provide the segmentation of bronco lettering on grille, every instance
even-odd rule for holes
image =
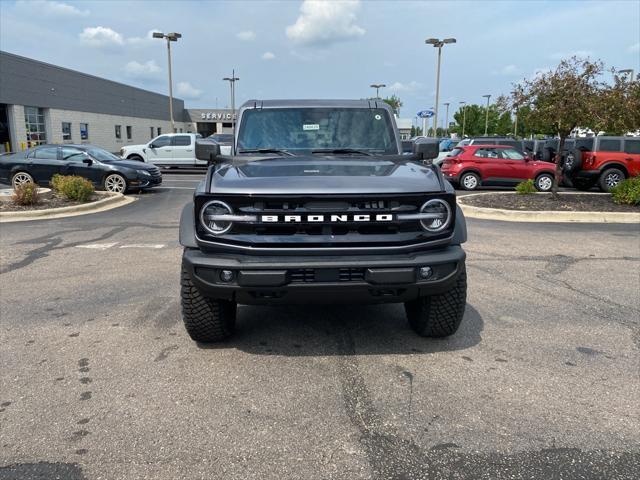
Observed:
[[[326,223],[355,222],[389,222],[393,221],[393,214],[355,214],[353,215],[343,214],[319,215],[313,214],[308,215],[260,215],[260,221],[266,223]]]

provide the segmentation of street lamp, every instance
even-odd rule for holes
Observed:
[[[387,84],[371,84],[370,87],[376,89],[376,99],[379,99],[379,89],[387,86],[385,85]]]
[[[174,134],[176,131],[173,114],[173,106],[172,83],[172,73],[171,52],[171,48],[170,46],[171,42],[177,42],[177,40],[183,36],[179,33],[173,32],[165,34],[160,32],[153,32],[152,36],[155,38],[166,39],[167,43],[168,55],[168,66],[169,88],[169,111],[170,115],[171,127]]]
[[[488,126],[489,108],[489,104],[491,95],[489,94],[487,94],[482,96],[487,99],[486,115],[485,126],[485,136],[489,135],[488,134]]]
[[[466,115],[466,102],[464,101],[462,101],[458,103],[461,105],[462,105],[463,111],[463,117],[462,134],[461,138],[465,139],[464,138],[465,133]]]
[[[232,113],[232,117],[233,137],[234,139],[232,147],[232,155],[235,155],[236,122],[235,99],[235,82],[239,81],[239,77],[235,77],[235,71],[233,68],[231,77],[224,77],[222,81],[229,81],[230,85],[231,105]]]
[[[448,102],[442,104],[446,106],[445,128],[446,136],[448,136],[449,135],[448,128],[449,125],[448,120],[449,107],[450,103]]]
[[[434,128],[434,137],[436,134],[437,128],[439,97],[440,74],[441,58],[441,51],[442,47],[446,44],[451,44],[456,43],[456,38],[447,38],[442,40],[434,38],[430,38],[425,40],[425,44],[433,45],[434,48],[438,48],[437,68],[436,81],[436,94],[435,105],[434,124],[436,128]]]

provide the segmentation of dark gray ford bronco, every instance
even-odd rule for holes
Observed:
[[[415,332],[426,337],[445,337],[457,331],[464,313],[466,301],[465,254],[460,245],[467,239],[465,219],[456,203],[454,190],[430,160],[438,156],[438,142],[422,139],[414,144],[411,155],[404,155],[392,111],[386,103],[373,100],[351,101],[313,100],[259,101],[247,101],[239,111],[237,132],[232,156],[221,156],[219,145],[211,140],[199,140],[195,156],[210,163],[205,180],[196,189],[193,200],[183,208],[180,224],[180,242],[184,247],[181,271],[182,314],[188,334],[198,342],[220,341],[233,334],[237,304],[339,303],[404,303],[409,323]]]

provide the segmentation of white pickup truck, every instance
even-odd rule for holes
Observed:
[[[128,145],[121,148],[119,153],[121,157],[127,159],[141,161],[161,166],[181,166],[185,167],[206,166],[207,162],[196,159],[195,152],[195,140],[203,137],[199,134],[195,133],[176,133],[172,134],[164,134],[157,137],[146,144],[138,145]],[[230,154],[230,146],[221,146],[221,154]]]

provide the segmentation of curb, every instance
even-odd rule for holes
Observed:
[[[25,221],[55,219],[101,212],[124,206],[137,200],[136,198],[126,196],[120,193],[100,192],[94,192],[98,195],[107,197],[91,203],[48,209],[28,211],[8,212],[0,212],[0,223],[4,223]]]
[[[626,224],[631,223],[640,224],[640,212],[581,212],[559,211],[521,211],[471,206],[464,203],[465,198],[483,195],[483,193],[462,196],[457,198],[459,204],[465,216],[471,218],[516,222],[547,223],[622,223]],[[515,195],[515,192],[492,192],[492,194],[500,194]],[[561,195],[581,194],[577,192],[566,192]]]

